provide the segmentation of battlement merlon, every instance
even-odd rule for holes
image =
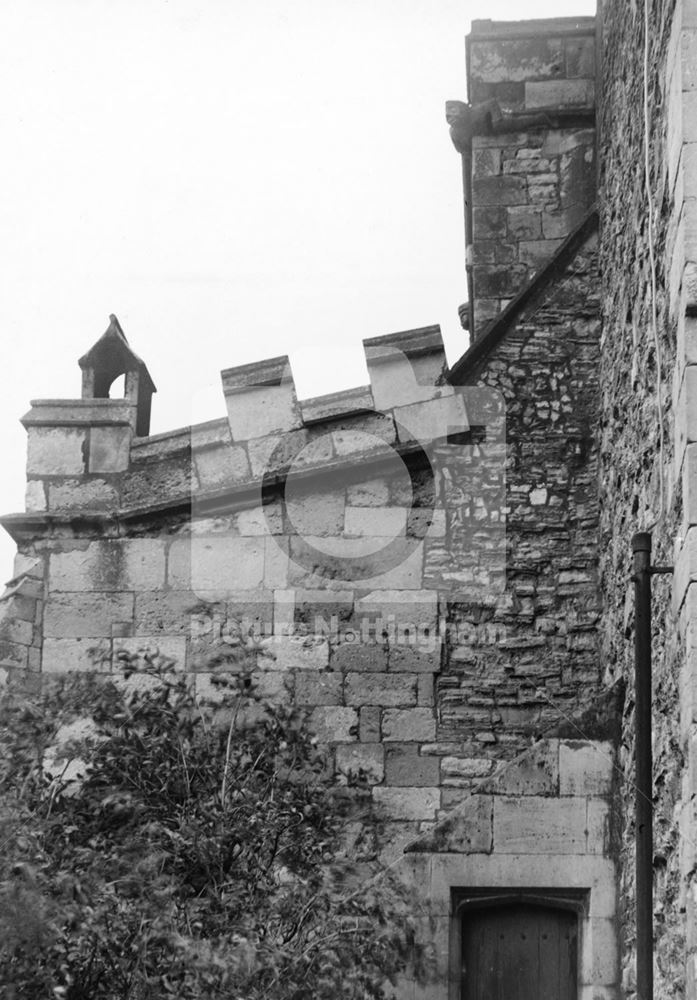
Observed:
[[[60,533],[72,517],[86,519],[93,515],[125,523],[139,515],[171,507],[224,508],[226,503],[244,504],[246,496],[258,495],[259,482],[280,481],[290,468],[302,475],[333,475],[346,466],[366,468],[384,459],[386,448],[408,457],[419,449],[421,441],[432,441],[469,426],[461,394],[448,383],[446,360],[440,328],[432,326],[364,340],[370,384],[306,400],[298,400],[289,358],[284,356],[222,370],[221,379],[227,417],[154,435],[137,434],[144,391],[148,407],[154,386],[143,362],[131,350],[114,316],[108,331],[83,358],[83,399],[34,401],[22,421],[28,432],[26,515],[8,515],[2,522],[14,537],[37,534],[44,518]],[[90,392],[105,392],[123,369],[126,375],[126,398],[117,399],[89,396]]]

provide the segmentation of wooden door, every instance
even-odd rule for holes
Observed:
[[[573,911],[524,903],[471,910],[463,914],[462,937],[462,1000],[577,1000],[577,917]]]

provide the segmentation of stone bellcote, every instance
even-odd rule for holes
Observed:
[[[149,435],[152,396],[156,388],[145,364],[130,347],[116,316],[111,313],[109,326],[102,336],[78,362],[82,370],[82,399],[109,399],[109,390],[116,379],[125,374],[125,397],[136,409],[135,434],[140,437]]]

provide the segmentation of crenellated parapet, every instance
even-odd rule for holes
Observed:
[[[280,357],[224,370],[221,374],[223,397],[228,417],[155,435],[139,434],[144,413],[149,411],[152,382],[143,363],[129,349],[115,317],[108,331],[82,360],[84,398],[72,400],[36,400],[22,421],[28,432],[27,511],[32,513],[107,512],[115,514],[170,504],[250,487],[264,478],[290,470],[333,468],[387,449],[407,450],[426,435],[428,442],[447,434],[448,427],[464,432],[468,424],[464,406],[444,377],[447,368],[440,328],[430,327],[364,341],[370,385],[302,401],[298,399],[289,357]],[[96,395],[119,370],[126,369],[126,397],[118,400]],[[106,349],[106,363],[99,356]]]

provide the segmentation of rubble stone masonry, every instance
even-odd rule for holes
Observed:
[[[674,577],[654,577],[653,611],[655,963],[656,995],[676,997],[695,994],[695,785],[694,612],[695,443],[693,371],[696,359],[694,321],[695,215],[694,115],[697,5],[689,0],[659,3],[606,3],[603,21],[603,92],[599,142],[603,332],[601,377],[600,478],[603,541],[600,566],[604,609],[602,634],[603,666],[608,682],[622,675],[633,688],[631,535],[640,529],[653,532],[654,565],[675,565]],[[633,697],[627,699],[620,764],[624,773],[620,919],[624,935],[623,985],[630,997],[634,991]],[[648,148],[649,180],[645,176],[645,153]]]

